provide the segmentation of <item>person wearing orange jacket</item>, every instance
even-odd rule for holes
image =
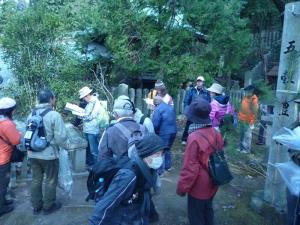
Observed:
[[[256,88],[252,85],[250,85],[245,88],[244,87],[245,95],[245,96],[242,101],[240,110],[238,116],[240,123],[240,144],[239,151],[243,153],[251,153],[252,131],[254,129],[254,125],[256,121],[259,104],[258,102],[259,102],[258,98],[254,93],[254,89]]]
[[[0,98],[0,178],[1,176],[0,183],[0,217],[5,214],[11,212],[14,208],[12,205],[12,200],[8,200],[5,198],[10,178],[10,164],[12,153],[14,146],[19,144],[21,136],[17,129],[15,124],[12,120],[12,116],[16,106],[16,102],[12,99],[7,97]]]

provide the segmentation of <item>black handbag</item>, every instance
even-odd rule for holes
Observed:
[[[0,136],[0,140],[1,139],[7,144],[11,146],[12,146],[13,149],[11,157],[10,162],[14,163],[19,162],[23,162],[25,156],[25,152],[19,150],[16,146],[12,145],[7,141],[5,140]]]
[[[25,152],[21,151],[15,146],[14,146],[11,157],[11,162],[14,163],[19,162],[23,162],[25,156]]]
[[[216,147],[214,147],[206,137],[202,134],[198,133],[199,134],[205,139],[214,150],[210,155],[208,163],[209,173],[210,176],[214,184],[220,186],[220,185],[224,185],[230,182],[233,178],[232,174],[230,170],[227,162],[225,157],[223,149],[218,149],[218,143],[216,143]]]

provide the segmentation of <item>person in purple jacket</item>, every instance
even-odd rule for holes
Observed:
[[[234,107],[230,104],[229,100],[229,96],[227,96],[223,95],[224,89],[220,84],[214,83],[207,90],[209,91],[212,99],[213,99],[210,104],[212,109],[209,116],[212,122],[212,126],[217,128],[218,129],[220,128],[219,127],[223,125],[225,116],[228,115],[233,118],[234,114]]]

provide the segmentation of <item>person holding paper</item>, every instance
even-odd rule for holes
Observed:
[[[102,119],[106,121],[105,124],[108,124],[108,117],[106,111],[96,96],[92,94],[92,89],[86,86],[79,90],[79,98],[87,102],[83,116],[80,116],[83,122],[83,131],[87,141],[88,141],[88,146],[86,154],[86,163],[88,170],[92,166],[97,162],[98,154],[98,148],[100,133],[100,125],[99,123]],[[106,118],[99,118],[104,117]]]

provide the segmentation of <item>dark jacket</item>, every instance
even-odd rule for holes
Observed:
[[[93,213],[89,220],[91,225],[147,225],[148,221],[150,200],[150,189],[141,172],[139,168],[133,161],[129,161],[126,166],[118,171],[111,182],[107,191],[102,198],[98,201],[96,205]],[[134,198],[134,194],[139,197]],[[148,207],[144,208],[146,204]]]
[[[223,140],[221,134],[212,127],[207,127],[205,128],[199,129],[191,133],[188,137],[187,144],[185,149],[183,166],[182,168],[177,186],[177,193],[186,194],[186,193],[197,199],[205,200],[210,198],[214,196],[217,191],[218,187],[214,185],[212,180],[209,174],[208,164],[209,156],[214,150],[205,138],[204,139],[201,135],[205,136],[214,147],[218,149],[222,149],[223,145]]]
[[[184,103],[184,107],[188,106],[189,105],[195,100],[197,96],[200,96],[207,100],[209,102],[211,102],[211,98],[209,92],[204,88],[200,89],[200,90],[195,87],[191,87],[193,88],[190,88],[187,92],[185,96]]]
[[[128,148],[128,140],[122,132],[114,125],[110,127],[104,132],[104,133],[100,141],[98,150],[99,154],[99,161],[103,158],[115,157],[119,157],[123,155],[127,152]],[[141,125],[134,121],[133,118],[123,118],[117,123],[121,123],[130,130],[133,131],[140,128]]]
[[[91,225],[111,225],[115,224],[126,225],[143,225],[143,220],[141,214],[141,204],[126,204],[126,200],[129,200],[134,193],[137,181],[137,178],[134,172],[129,169],[120,169],[115,176],[112,181],[110,185],[108,190],[100,201],[97,203],[93,213],[89,220]]]
[[[152,119],[153,124],[156,134],[160,135],[158,136],[169,134],[174,134],[177,132],[176,121],[176,115],[173,107],[163,102],[159,104],[159,105],[154,111]]]

